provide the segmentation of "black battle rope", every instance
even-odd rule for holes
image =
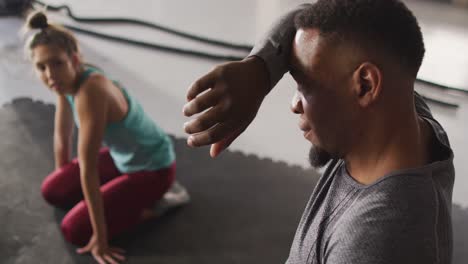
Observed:
[[[242,50],[248,52],[253,48],[249,45],[237,44],[221,41],[199,36],[185,32],[177,30],[164,26],[157,24],[135,19],[123,18],[119,18],[113,17],[113,18],[79,17],[75,16],[67,5],[63,5],[57,6],[48,5],[40,1],[36,0],[34,2],[50,10],[55,11],[65,10],[68,16],[74,20],[78,22],[84,23],[103,24],[129,24],[142,26],[147,27],[165,32],[173,35],[211,45],[223,47],[236,50]]]
[[[144,26],[192,40],[208,44],[231,49],[241,50],[249,52],[254,47],[250,45],[235,44],[207,38],[176,30],[163,26],[135,19],[121,18],[84,18],[75,16],[67,5],[54,6],[48,5],[38,0],[34,0],[34,2],[49,10],[55,11],[66,10],[68,16],[77,22],[88,23],[124,23]],[[69,25],[64,25],[65,27],[77,32],[101,38],[148,48],[164,51],[207,59],[221,61],[233,61],[245,59],[241,56],[223,55],[178,48],[152,43],[145,42],[97,32]],[[438,89],[461,92],[467,94],[468,94],[468,90],[466,89],[452,87],[417,78],[416,82],[438,88]],[[426,97],[427,100],[449,107],[458,107],[458,105]]]
[[[182,49],[163,45],[146,42],[120,37],[80,28],[78,27],[63,24],[63,26],[73,31],[97,37],[104,39],[111,40],[118,42],[130,44],[142,47],[149,48],[157,50],[165,51],[173,53],[187,55],[195,57],[214,60],[219,61],[236,61],[245,59],[239,56],[221,55],[191,50]]]

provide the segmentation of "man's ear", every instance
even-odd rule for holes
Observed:
[[[372,104],[378,99],[381,92],[383,80],[382,81],[383,76],[381,71],[374,63],[365,62],[360,65],[355,71],[353,75],[353,91],[359,103],[362,107],[366,107]]]

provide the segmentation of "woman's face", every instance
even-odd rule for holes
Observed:
[[[54,92],[58,94],[70,94],[74,92],[79,70],[79,59],[77,54],[70,55],[64,50],[53,45],[39,45],[32,49],[32,59],[37,76],[41,79],[46,86]]]

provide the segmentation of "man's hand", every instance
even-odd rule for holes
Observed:
[[[199,113],[203,113],[192,120],[184,124],[185,131],[190,135],[187,141],[189,146],[196,147],[211,144],[210,156],[215,157],[230,145],[249,125],[255,117],[264,98],[270,89],[269,73],[267,68],[262,59],[255,57],[250,57],[238,62],[230,62],[218,66],[210,72],[193,83],[187,93],[187,98],[188,102],[183,109],[184,114],[189,117]]]

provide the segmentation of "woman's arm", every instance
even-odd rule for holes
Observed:
[[[89,211],[90,219],[93,229],[94,236],[96,236],[98,244],[102,246],[107,246],[107,230],[104,215],[102,196],[100,192],[100,185],[98,171],[98,155],[105,129],[107,117],[108,101],[102,85],[105,85],[101,79],[104,77],[91,78],[80,89],[75,98],[75,102],[80,124],[78,143],[78,157],[80,165],[81,183],[84,197]]]
[[[107,86],[111,84],[109,80],[102,76],[92,76],[83,85],[78,93],[75,97],[75,102],[80,124],[78,148],[78,155],[80,166],[80,174],[83,193],[90,217],[90,221],[93,229],[93,234],[86,246],[76,251],[81,254],[90,252],[98,263],[118,263],[125,260],[122,249],[110,247],[108,243],[107,227],[104,212],[104,206],[102,196],[100,190],[100,178],[98,172],[98,157],[108,118],[110,100],[106,92]]]
[[[64,95],[59,95],[57,99],[56,109],[55,113],[54,130],[54,146],[55,168],[57,169],[70,162],[71,157],[72,145],[73,129],[74,125],[73,120],[73,114],[70,105]]]

